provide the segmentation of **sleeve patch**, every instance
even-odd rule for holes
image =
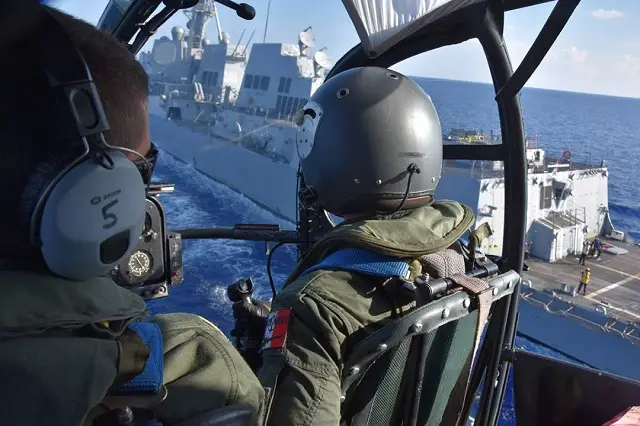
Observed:
[[[261,350],[262,351],[269,349],[277,349],[281,350],[285,347],[289,321],[291,314],[291,309],[281,309],[272,312],[268,315]]]

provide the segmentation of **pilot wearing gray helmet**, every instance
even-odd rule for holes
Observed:
[[[345,219],[316,243],[294,269],[273,301],[270,312],[248,304],[235,312],[236,319],[245,314],[268,316],[261,344],[262,364],[257,373],[267,395],[263,415],[266,424],[337,424],[352,421],[355,415],[341,389],[344,364],[354,346],[366,336],[409,309],[414,301],[403,289],[400,281],[373,274],[341,270],[336,267],[346,256],[385,256],[406,262],[407,274],[402,278],[411,280],[425,271],[436,278],[444,271],[432,258],[436,255],[446,262],[447,274],[465,272],[464,257],[450,248],[475,221],[471,209],[454,201],[433,201],[442,170],[442,132],[437,112],[429,96],[412,80],[397,72],[377,67],[361,67],[342,72],[329,79],[317,90],[298,115],[297,150],[306,187],[299,194],[302,202]]]

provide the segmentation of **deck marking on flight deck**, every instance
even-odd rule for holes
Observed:
[[[630,277],[637,278],[637,275],[634,275],[624,272],[608,267],[604,265],[592,262],[589,262],[589,265],[601,268],[606,269],[610,271],[618,273],[625,276]]]
[[[584,298],[593,300],[593,298],[601,294],[611,290],[627,283],[635,279],[640,278],[640,273],[635,275],[630,275],[629,277],[607,286],[595,291],[591,293]]]

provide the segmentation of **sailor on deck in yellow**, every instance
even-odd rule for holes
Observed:
[[[586,268],[582,271],[581,276],[581,278],[579,286],[577,291],[578,295],[582,289],[583,291],[583,295],[586,295],[586,289],[589,283],[590,283],[590,279],[591,275],[590,268]]]

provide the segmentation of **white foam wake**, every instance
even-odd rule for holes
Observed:
[[[280,225],[282,229],[292,229],[294,225],[264,210],[245,197],[201,174],[190,165],[181,162],[162,151],[154,177],[155,181],[175,183],[176,189],[174,193],[161,196],[161,201],[166,210],[168,229],[199,228],[221,226],[232,226],[238,223],[267,223]],[[196,296],[202,304],[202,297],[206,298],[210,307],[225,317],[229,314],[228,303],[225,296],[226,286],[235,280],[251,276],[256,284],[256,298],[267,299],[271,297],[266,268],[266,257],[263,243],[237,240],[186,240],[184,244],[185,285],[190,287],[198,294],[192,294],[189,298]],[[280,261],[276,264],[272,264],[272,275],[278,288],[286,277],[288,269],[294,265],[295,246],[285,246],[278,249],[286,252],[286,256],[279,256]],[[190,304],[186,299],[179,304]]]

